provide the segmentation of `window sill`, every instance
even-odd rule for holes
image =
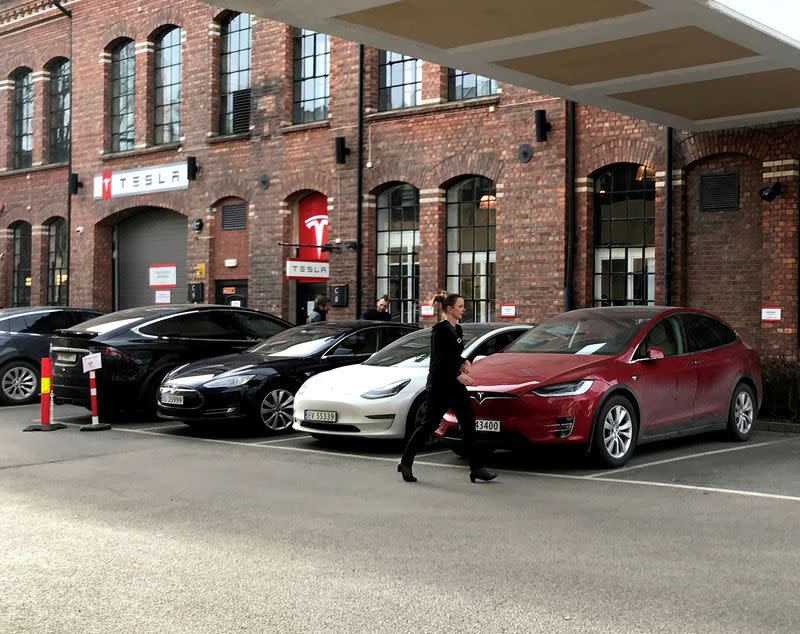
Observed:
[[[318,129],[326,128],[330,127],[330,122],[327,120],[298,124],[291,124],[278,128],[278,133],[284,134],[285,133],[290,133]]]
[[[0,178],[8,176],[14,176],[24,174],[42,172],[57,169],[64,169],[68,167],[68,163],[64,162],[65,163],[52,163],[41,165],[25,168],[12,169],[12,168],[0,170]]]
[[[499,103],[500,99],[500,95],[492,95],[490,96],[473,98],[454,101],[449,101],[406,108],[402,108],[366,114],[364,120],[369,122],[412,116],[424,115],[438,113],[446,111],[486,107]]]
[[[249,140],[251,137],[251,132],[249,131],[247,132],[224,135],[213,135],[209,136],[206,140],[208,144],[215,144],[228,142],[232,141]]]
[[[102,161],[114,160],[128,157],[145,155],[150,154],[174,150],[182,148],[180,142],[173,143],[160,145],[126,151],[109,153],[105,153],[100,157]]]

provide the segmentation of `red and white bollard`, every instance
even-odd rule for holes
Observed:
[[[40,418],[40,424],[29,425],[22,431],[51,431],[66,428],[66,425],[59,423],[52,423],[53,407],[53,396],[51,388],[51,373],[52,367],[50,358],[41,358],[41,372],[40,389],[41,395]]]
[[[94,370],[90,370],[89,373],[90,399],[92,419],[91,425],[85,425],[80,427],[80,431],[97,431],[111,429],[110,424],[103,424],[99,423],[97,400],[96,375]]]

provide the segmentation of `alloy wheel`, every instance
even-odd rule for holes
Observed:
[[[753,402],[750,393],[743,389],[736,397],[734,412],[735,424],[738,431],[742,434],[747,434],[752,426],[754,409]]]
[[[35,394],[37,387],[37,381],[36,374],[29,368],[25,366],[15,366],[8,369],[2,378],[2,390],[7,399],[14,402],[23,401],[29,399]]]
[[[261,402],[260,411],[260,419],[264,426],[271,431],[276,432],[286,430],[292,425],[294,408],[294,396],[291,391],[285,388],[275,388],[268,391],[264,396]]]
[[[631,446],[633,435],[633,423],[630,415],[627,409],[621,405],[616,405],[608,411],[603,422],[603,441],[608,455],[615,459],[620,459],[627,453]]]

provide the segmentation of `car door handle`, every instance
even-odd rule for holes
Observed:
[[[698,366],[703,364],[703,361],[701,360],[691,360],[693,361],[689,361],[688,365],[693,366]]]

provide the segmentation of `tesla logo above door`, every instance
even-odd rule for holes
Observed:
[[[112,174],[109,170],[102,173],[102,199],[106,200],[112,198]]]
[[[328,225],[328,216],[320,214],[306,218],[304,222],[306,228],[314,232],[314,242],[317,246],[317,257],[321,259],[322,252],[321,248],[325,241],[325,229]]]

